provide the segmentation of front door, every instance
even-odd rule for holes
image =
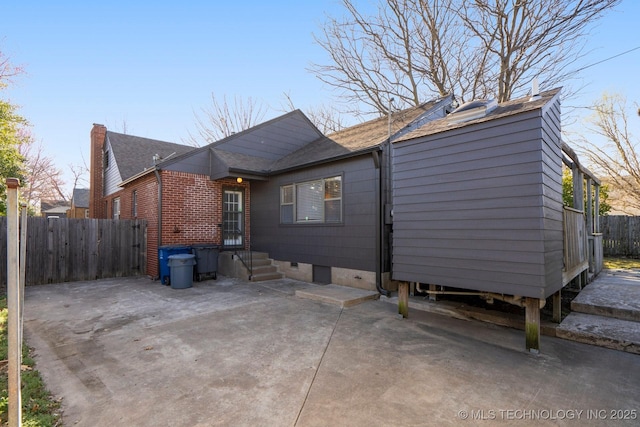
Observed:
[[[223,244],[225,248],[242,247],[244,244],[243,239],[244,233],[243,208],[244,192],[237,190],[223,190],[223,222],[222,226],[223,238]]]

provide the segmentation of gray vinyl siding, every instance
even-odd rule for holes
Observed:
[[[252,181],[251,186],[251,229],[252,249],[269,253],[270,257],[278,260],[307,263],[317,265],[376,271],[376,198],[377,174],[371,154],[350,159],[270,177],[268,182]],[[339,224],[280,224],[280,186],[334,176],[342,176],[342,214],[343,222]]]
[[[435,284],[459,288],[541,298],[550,295],[562,286],[562,203],[559,105],[557,101],[542,110],[536,110],[467,126],[417,139],[394,144],[394,183],[393,196],[394,224],[392,277],[396,280]]]
[[[117,164],[111,145],[107,139],[104,150],[108,152],[109,158],[108,162],[109,166],[104,170],[104,196],[108,196],[123,189],[117,185],[122,182],[121,174],[119,170]]]

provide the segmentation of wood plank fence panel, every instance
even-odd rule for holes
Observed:
[[[600,230],[603,236],[603,255],[606,257],[625,257],[640,258],[640,217],[636,216],[619,216],[604,216],[600,217]]]
[[[140,220],[76,219],[61,218],[49,220],[41,217],[29,217],[27,227],[26,284],[31,285],[69,281],[92,280],[103,278],[132,276],[146,274],[146,245],[147,225],[146,221]],[[0,217],[0,284],[6,286],[7,271],[6,264],[6,217]]]

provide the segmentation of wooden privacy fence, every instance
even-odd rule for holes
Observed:
[[[72,281],[91,280],[103,278],[132,276],[144,274],[146,270],[147,223],[143,220],[73,219],[60,218],[50,219],[39,217],[29,217],[27,227],[26,284],[31,285]],[[7,273],[6,236],[7,228],[6,217],[0,217],[0,282],[5,287],[7,282]]]
[[[640,217],[636,216],[604,216],[600,218],[600,229],[603,235],[603,248],[604,256],[609,256],[614,257],[618,256],[640,258]]]

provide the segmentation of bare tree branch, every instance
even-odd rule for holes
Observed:
[[[55,164],[52,158],[46,155],[42,143],[36,144],[32,137],[30,136],[23,139],[19,149],[20,153],[26,160],[27,177],[25,186],[21,189],[23,198],[28,205],[33,208],[42,200],[61,200],[68,201],[71,195],[65,193],[63,173]]]
[[[321,105],[319,106],[310,108],[304,111],[304,113],[315,126],[325,135],[336,132],[346,127],[345,119],[339,111],[331,106]],[[283,112],[288,112],[297,109],[291,97],[288,93],[284,93],[285,100],[285,104],[282,109]]]
[[[611,187],[611,198],[621,205],[622,210],[631,213],[640,211],[640,158],[637,150],[640,143],[629,131],[627,101],[624,96],[604,94],[601,100],[593,106],[593,114],[589,121],[589,129],[593,134],[603,137],[606,142],[604,145],[598,145],[586,137],[582,137],[579,142],[580,151],[594,167],[594,171],[602,176],[603,180],[609,183]]]
[[[230,106],[225,95],[220,103],[213,93],[211,95],[211,105],[201,109],[201,114],[193,112],[196,119],[196,131],[195,135],[190,133],[186,141],[192,145],[197,146],[209,144],[236,133],[251,128],[262,121],[268,109],[263,104],[256,102],[250,97],[243,101],[240,97],[234,97],[233,104]]]
[[[385,114],[389,98],[393,97],[400,108],[416,105],[433,97],[453,93],[461,101],[492,96],[501,102],[526,93],[533,78],[538,77],[544,87],[556,87],[575,77],[575,61],[582,56],[587,29],[607,11],[619,4],[620,0],[395,0],[379,0],[377,12],[366,17],[356,5],[356,0],[341,0],[347,15],[344,19],[329,18],[319,35],[315,35],[315,41],[329,54],[330,62],[323,64],[314,64],[309,68],[322,81],[335,88],[350,108],[349,113],[364,114]]]
[[[11,63],[9,58],[0,50],[0,89],[7,86],[12,80],[12,78],[24,73],[26,72],[22,66],[16,66]]]

